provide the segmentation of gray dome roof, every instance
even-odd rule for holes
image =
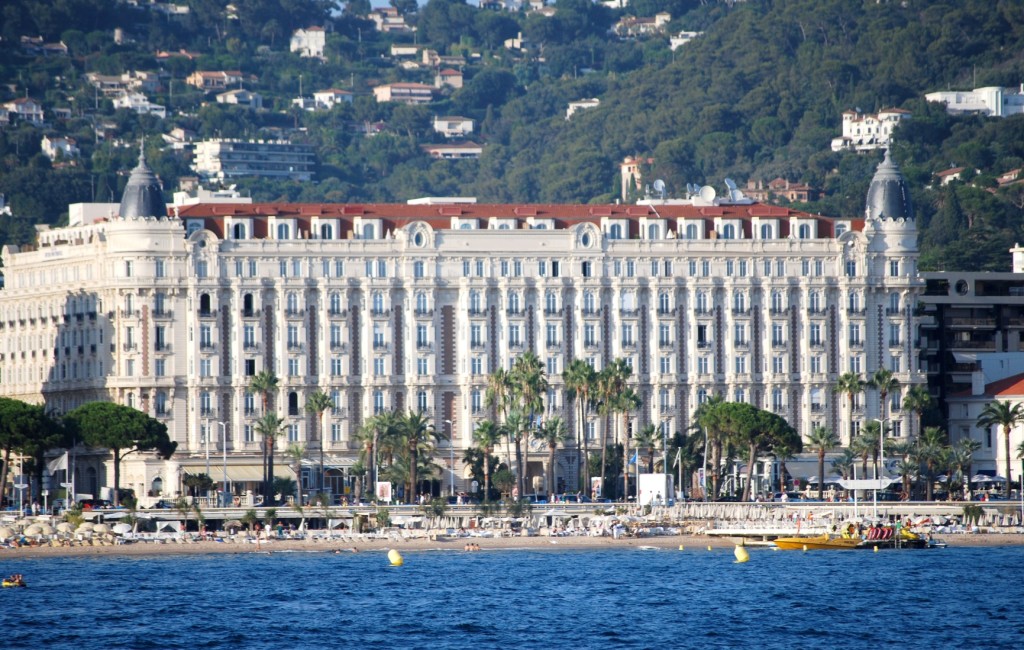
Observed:
[[[877,219],[881,218],[890,219],[907,218],[912,219],[914,216],[908,186],[898,167],[891,159],[887,149],[883,160],[879,165],[868,189],[865,215],[867,219]]]
[[[123,218],[148,217],[167,217],[167,209],[159,181],[153,172],[146,163],[143,150],[140,145],[140,153],[137,165],[132,171],[122,197],[118,214]]]

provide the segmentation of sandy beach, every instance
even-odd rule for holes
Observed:
[[[609,537],[535,537],[453,538],[393,540],[389,539],[277,540],[263,541],[258,545],[252,542],[224,542],[206,541],[157,543],[153,542],[139,542],[109,546],[29,547],[0,549],[0,559],[56,557],[139,556],[202,554],[231,554],[293,552],[383,552],[393,548],[403,551],[464,551],[465,544],[470,541],[479,545],[481,552],[500,550],[556,550],[609,548],[638,549],[642,547],[696,552],[732,548],[735,543],[734,539],[691,535],[613,539]],[[938,535],[938,539],[953,547],[1024,546],[1024,534],[975,533]]]

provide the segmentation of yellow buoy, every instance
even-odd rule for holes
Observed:
[[[873,549],[874,552],[877,553],[879,549],[879,547],[878,546],[874,546]]]
[[[803,551],[806,552],[807,552],[808,548],[806,544],[805,543],[802,547]]]
[[[712,546],[710,545],[708,545],[707,548],[708,551],[712,551]]]
[[[683,551],[684,549],[684,544],[683,546],[682,544],[678,547],[680,551]]]
[[[736,558],[736,563],[744,563],[749,561],[750,557],[748,552],[743,545],[737,545],[734,549],[734,554]]]
[[[397,567],[402,566],[404,562],[402,555],[395,549],[391,549],[388,553],[388,558],[391,565]]]

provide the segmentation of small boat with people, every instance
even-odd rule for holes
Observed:
[[[14,574],[3,579],[2,584],[3,588],[23,588],[28,586],[21,574]]]
[[[891,548],[932,548],[944,545],[934,541],[930,537],[916,533],[904,527],[884,525],[872,525],[864,531],[852,522],[843,526],[840,534],[825,533],[810,536],[781,537],[774,540],[775,546],[785,550],[833,550]]]

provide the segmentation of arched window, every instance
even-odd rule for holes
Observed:
[[[293,391],[288,393],[288,416],[295,416],[299,415],[299,403],[298,396],[297,392]]]
[[[135,395],[133,392],[129,392],[127,395],[126,405],[130,408],[135,408],[136,404],[135,403]]]
[[[340,314],[342,310],[341,303],[341,295],[335,292],[330,294],[329,301],[329,310],[332,315],[336,315]]]
[[[685,231],[685,239],[694,240],[698,238],[698,232],[696,224],[687,224]]]
[[[815,312],[821,311],[821,305],[820,294],[815,291],[810,293],[809,298],[809,307],[810,311]]]
[[[595,298],[594,293],[590,291],[585,291],[583,299],[583,307],[585,313],[593,313],[596,311],[595,306]]]
[[[241,240],[246,238],[246,229],[244,224],[240,223],[233,224],[232,233],[232,238],[237,240]]]
[[[427,395],[426,391],[417,391],[417,408],[420,413],[426,412],[428,403],[427,400]]]
[[[621,305],[623,310],[630,311],[635,309],[636,299],[635,295],[632,291],[628,291],[623,293],[621,297]]]
[[[609,231],[609,239],[616,240],[622,239],[622,229],[620,224],[611,224]]]
[[[735,227],[731,224],[725,224],[722,229],[722,238],[728,240],[735,239]]]
[[[425,292],[417,292],[416,297],[416,311],[420,313],[426,313],[428,309],[428,303],[427,296]]]
[[[849,310],[853,312],[860,312],[860,295],[856,292],[850,292],[848,300]]]
[[[510,228],[509,224],[505,223],[501,223],[498,227],[499,230],[509,230]]]
[[[703,313],[708,311],[708,300],[707,293],[703,291],[699,291],[696,296],[696,307],[697,311]]]
[[[518,292],[511,292],[509,295],[509,308],[510,312],[516,314],[520,312],[520,298]]]
[[[760,235],[761,239],[771,239],[773,232],[772,226],[768,224],[762,224],[760,228]]]
[[[659,293],[659,311],[662,313],[669,313],[671,307],[670,304],[670,297],[669,293],[664,291]]]
[[[282,240],[286,240],[290,238],[290,228],[288,224],[277,224],[277,239]]]
[[[550,313],[555,313],[558,308],[558,301],[557,294],[552,291],[548,291],[545,295],[545,304],[546,310]]]
[[[252,294],[247,293],[243,295],[243,311],[245,315],[252,315],[254,308],[254,302]]]
[[[479,292],[475,290],[470,292],[469,302],[469,306],[471,313],[481,313],[481,297]]]
[[[706,389],[702,388],[697,391],[697,398],[698,404],[705,404],[708,400],[708,393]]]
[[[743,314],[746,310],[746,295],[741,291],[736,291],[733,296],[733,306],[735,311]]]
[[[200,294],[199,308],[200,314],[209,314],[211,310],[211,300],[209,294]]]
[[[806,239],[810,238],[810,226],[806,224],[801,224],[798,229],[798,239]]]
[[[900,297],[898,293],[889,293],[889,311],[894,314],[900,312]]]
[[[422,260],[418,260],[413,262],[413,272],[414,278],[425,278],[425,265]]]
[[[385,408],[384,397],[383,392],[379,390],[375,390],[373,393],[373,405],[374,413],[377,414],[384,412]]]
[[[298,298],[297,294],[293,293],[288,293],[286,301],[286,308],[288,313],[293,314],[298,313]]]
[[[654,240],[659,238],[660,230],[659,226],[656,224],[648,224],[648,239]]]
[[[333,226],[330,224],[320,224],[320,238],[326,240],[330,240],[334,238],[333,233]]]
[[[134,311],[134,294],[127,294],[125,297],[125,309],[128,315],[132,315]]]
[[[778,313],[783,311],[783,300],[782,293],[778,291],[773,291],[771,295],[771,311]]]
[[[164,391],[157,391],[155,398],[155,411],[157,415],[166,415],[168,410],[167,405],[167,393]]]
[[[362,239],[374,239],[375,230],[373,224],[364,224],[362,230]]]
[[[382,292],[377,291],[372,294],[372,310],[377,313],[380,313],[384,311],[384,297]]]

